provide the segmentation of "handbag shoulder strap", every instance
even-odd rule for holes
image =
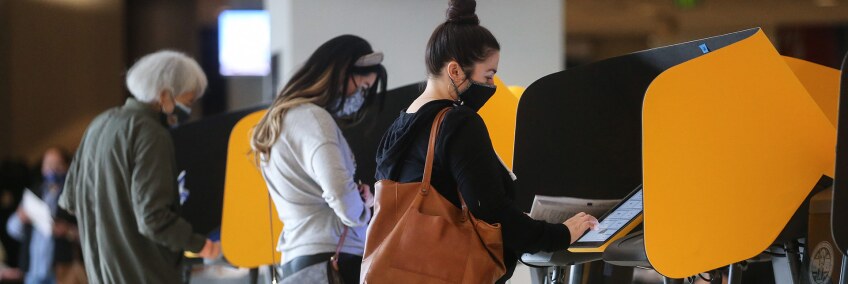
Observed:
[[[422,187],[421,191],[426,194],[429,187],[432,174],[432,167],[434,159],[435,149],[435,143],[438,136],[440,127],[447,113],[450,109],[450,107],[446,107],[439,112],[434,120],[431,130],[425,162],[424,176],[422,182]],[[472,214],[469,214],[467,205],[458,187],[457,192],[463,213],[461,216],[463,222],[468,217],[475,219]]]
[[[340,252],[341,249],[344,243],[349,230],[349,226],[345,226],[342,234],[336,248],[335,253],[331,258],[332,265],[335,270],[337,271],[339,270],[338,263]]]
[[[446,107],[439,112],[435,118],[432,125],[429,140],[427,154],[425,161],[424,174],[422,182],[423,187],[422,192],[426,193],[430,185],[431,178],[432,174],[432,167],[434,159],[435,147],[436,139],[438,135],[439,129],[443,121],[446,114],[451,107]]]
[[[446,107],[439,112],[435,118],[431,130],[428,146],[427,155],[425,159],[425,163],[424,176],[422,182],[422,187],[421,191],[426,194],[429,187],[432,174],[432,167],[434,159],[436,138],[437,139],[440,127],[447,113],[450,109],[450,107]],[[462,217],[464,222],[468,212],[467,205],[457,187],[457,191],[463,212]]]

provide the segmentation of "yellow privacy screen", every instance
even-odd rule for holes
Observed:
[[[508,88],[513,95],[518,99],[520,100],[521,96],[525,90],[527,88],[525,88],[521,86],[511,85],[513,86],[508,86]]]
[[[514,142],[518,101],[518,97],[511,92],[509,87],[506,86],[500,78],[496,76],[494,81],[497,88],[496,92],[484,106],[479,111],[480,116],[482,117],[487,127],[494,149],[506,165],[511,168],[514,154]]]
[[[237,267],[243,267],[250,268],[277,263],[281,260],[281,254],[276,251],[276,243],[283,226],[269,197],[265,182],[254,162],[251,152],[249,132],[258,122],[266,111],[262,110],[248,115],[238,122],[232,130],[228,147],[221,233],[222,250],[224,255],[230,263]]]
[[[816,102],[832,124],[836,128],[839,93],[840,71],[832,68],[799,59],[784,56],[783,58],[787,65],[793,72],[800,82],[805,88],[809,94]]]
[[[657,271],[669,277],[681,278],[747,259],[760,253],[772,243],[821,176],[828,173],[834,163],[835,127],[761,31],[746,39],[671,68],[657,77],[648,88],[643,107],[644,232],[647,257]],[[825,84],[812,77],[806,77],[807,85]],[[692,228],[711,228],[705,231]]]

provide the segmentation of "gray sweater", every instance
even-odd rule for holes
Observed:
[[[341,132],[331,115],[324,109],[316,105],[309,103],[291,108],[283,118],[282,133],[272,148],[269,157],[261,164],[262,172],[284,228],[279,240],[277,249],[282,252],[283,264],[296,257],[334,251],[345,226],[351,227],[341,251],[349,254],[362,255],[364,251],[365,232],[372,212],[365,207],[353,178],[355,170],[354,156]]]

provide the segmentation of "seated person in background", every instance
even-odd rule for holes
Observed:
[[[52,235],[43,233],[34,229],[30,219],[21,207],[8,220],[6,226],[8,234],[21,243],[20,268],[24,275],[25,283],[56,283],[55,267],[69,264],[73,261],[74,249],[74,242],[77,238],[75,221],[73,217],[63,210],[58,208],[58,197],[62,192],[70,158],[69,154],[62,149],[54,147],[47,150],[42,158],[41,172],[43,179],[41,184],[32,192],[40,197],[48,206],[54,219],[54,225]]]

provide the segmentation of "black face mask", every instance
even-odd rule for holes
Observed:
[[[470,85],[468,89],[458,95],[460,104],[468,107],[474,110],[475,112],[480,110],[486,103],[496,92],[496,86],[482,83],[476,82],[472,80]]]

